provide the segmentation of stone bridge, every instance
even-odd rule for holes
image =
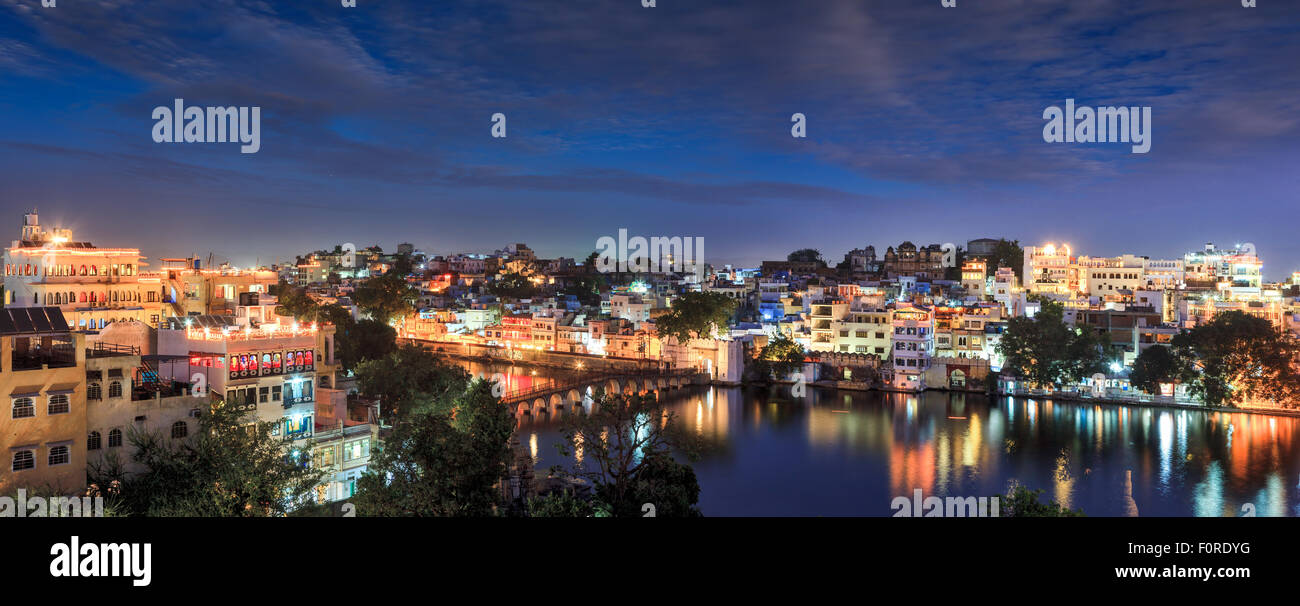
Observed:
[[[590,405],[596,388],[603,387],[606,393],[643,395],[688,386],[707,376],[695,369],[676,369],[672,370],[649,370],[630,372],[593,373],[578,379],[522,391],[508,392],[501,397],[504,402],[514,407],[516,416],[529,415]]]

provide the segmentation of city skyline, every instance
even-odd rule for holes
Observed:
[[[103,246],[139,246],[147,257],[215,254],[236,264],[268,263],[333,242],[485,252],[519,240],[549,255],[581,258],[621,227],[640,234],[704,237],[713,263],[746,266],[805,247],[819,248],[832,263],[851,248],[1006,237],[1030,244],[1064,241],[1089,254],[1180,255],[1208,243],[1253,242],[1266,260],[1268,279],[1281,280],[1300,267],[1300,247],[1283,218],[1294,212],[1298,75],[1280,57],[1300,55],[1300,6],[1274,3],[1247,10],[1232,2],[1133,3],[1116,1],[942,6],[937,2],[720,3],[642,7],[636,2],[486,3],[439,5],[215,2],[193,7],[140,2],[59,5],[3,0],[0,51],[1,196],[12,216],[37,206],[45,218]],[[195,104],[262,108],[262,149],[243,155],[234,144],[170,145],[150,141],[151,111],[179,99]],[[1081,105],[1151,106],[1153,142],[1148,154],[1132,154],[1126,145],[1045,143],[1042,112],[1071,98]],[[807,117],[807,139],[789,136],[794,113]],[[508,117],[508,137],[491,137],[493,113]]]

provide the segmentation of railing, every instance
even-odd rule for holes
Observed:
[[[698,369],[681,368],[664,371],[649,371],[645,370],[637,371],[610,372],[587,375],[581,379],[564,383],[558,383],[522,391],[507,393],[502,396],[502,400],[509,402],[528,399],[542,394],[566,390],[586,385],[599,384],[609,379],[634,377],[641,378],[664,378],[696,375],[702,373]]]

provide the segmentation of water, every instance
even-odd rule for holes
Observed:
[[[1099,405],[928,392],[916,395],[809,390],[805,398],[790,397],[789,388],[759,389],[702,387],[669,393],[666,402],[684,426],[716,443],[718,448],[693,463],[701,488],[700,509],[709,516],[889,516],[891,500],[920,488],[925,496],[989,496],[1005,493],[1012,482],[1044,490],[1043,495],[1092,516],[1239,516],[1253,510],[1256,516],[1294,516],[1300,514],[1300,418]],[[554,447],[562,441],[557,414],[522,419],[519,438],[534,454],[540,474],[554,464],[566,464]]]

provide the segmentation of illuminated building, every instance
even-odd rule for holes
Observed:
[[[141,256],[136,248],[99,248],[88,242],[73,241],[70,230],[59,228],[48,230],[39,225],[37,212],[25,213],[20,240],[14,240],[4,255],[5,307],[58,307],[72,330],[96,331],[113,322],[134,320],[157,326],[160,318],[161,286],[157,277],[140,276]]]
[[[249,269],[245,270],[229,268],[202,269],[197,259],[162,258],[158,275],[162,283],[165,303],[169,304],[168,314],[177,316],[194,315],[232,315],[239,304],[239,297],[244,293],[266,293],[269,287],[278,283],[277,273],[268,269]]]
[[[240,306],[234,316],[210,315],[169,318],[158,332],[158,352],[163,355],[183,355],[188,357],[189,365],[160,370],[175,380],[197,382],[224,399],[227,405],[246,411],[262,421],[278,423],[275,434],[290,442],[313,436],[317,387],[330,387],[334,383],[329,377],[338,368],[334,357],[333,326],[299,325],[287,318],[275,316],[273,303]]]
[[[1041,247],[1031,246],[1024,248],[1024,263],[1023,272],[1025,289],[1029,292],[1034,293],[1073,296],[1081,291],[1079,268],[1069,246],[1063,243],[1058,247],[1050,243]]]
[[[891,246],[885,251],[883,268],[885,277],[889,279],[896,279],[902,276],[913,276],[922,281],[944,278],[945,269],[943,261],[944,257],[942,248],[937,244],[933,244],[920,248],[909,241],[903,241],[896,250]]]
[[[893,341],[893,377],[891,385],[896,389],[908,391],[919,391],[924,390],[923,372],[928,368],[933,351],[934,314],[930,308],[899,301],[892,315]]]
[[[985,261],[977,259],[973,259],[964,262],[962,267],[961,280],[962,287],[966,290],[967,294],[981,298],[988,293],[986,285],[987,265]]]
[[[0,495],[12,495],[17,488],[52,489],[62,495],[80,494],[84,489],[86,477],[86,441],[85,336],[69,329],[59,308],[30,306],[0,310],[0,386],[4,407],[0,414]]]

